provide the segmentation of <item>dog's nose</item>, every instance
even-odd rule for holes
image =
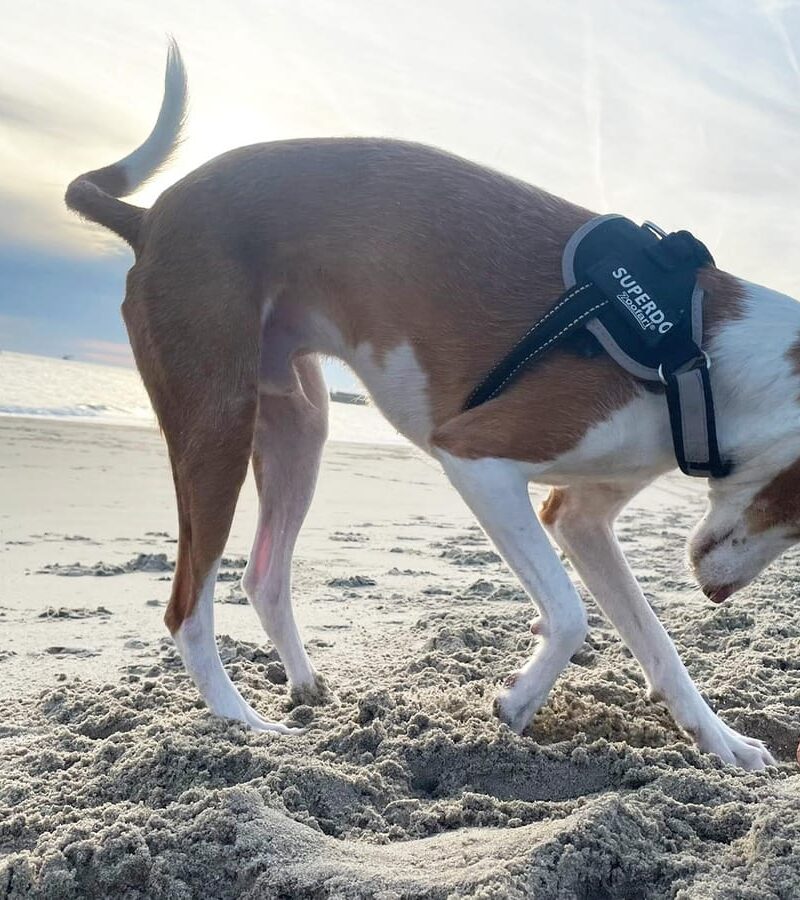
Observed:
[[[702,589],[705,595],[714,603],[721,603],[729,597],[736,591],[736,584],[729,584],[727,585],[703,585]]]

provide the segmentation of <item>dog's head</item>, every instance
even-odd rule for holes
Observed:
[[[800,540],[800,447],[793,462],[765,476],[754,466],[737,476],[711,481],[707,512],[690,537],[688,548],[690,564],[703,591],[712,601],[721,602],[757,577],[764,568],[785,550]]]

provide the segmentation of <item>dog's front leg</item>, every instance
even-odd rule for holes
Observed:
[[[583,582],[643,668],[653,698],[663,699],[678,724],[693,737],[701,749],[717,754],[726,762],[751,770],[762,769],[774,761],[762,742],[740,735],[724,723],[706,704],[679,657],[672,641],[648,603],[626,561],[613,530],[613,522],[620,510],[642,485],[614,486],[597,484],[553,489],[541,512],[541,518],[570,559]]]
[[[510,677],[495,702],[495,710],[498,716],[517,732],[521,732],[545,701],[556,679],[585,639],[587,625],[586,614],[579,596],[533,511],[528,494],[527,481],[518,464],[509,460],[489,458],[469,461],[440,451],[437,456],[450,480],[466,502],[504,559],[532,598],[540,613],[538,634],[540,638],[534,654],[521,669]]]

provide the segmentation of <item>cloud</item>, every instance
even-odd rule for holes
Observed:
[[[191,0],[165,0],[141,16],[141,6],[124,0],[66,0],[50,6],[48,27],[42,29],[40,4],[19,4],[0,33],[0,315],[13,318],[20,341],[75,353],[80,340],[124,345],[126,338],[118,310],[131,254],[114,236],[67,213],[61,197],[75,175],[122,157],[147,135],[158,110],[167,30],[178,34],[189,70],[192,104],[187,138],[174,165],[134,202],[152,203],[159,190],[211,156],[242,143],[278,138],[338,134],[376,134],[430,142],[528,180],[589,208],[653,219],[670,228],[689,227],[712,245],[719,262],[742,275],[788,291],[800,291],[800,267],[796,264],[800,211],[796,196],[800,135],[800,81],[796,49],[800,35],[800,5],[781,0],[751,3],[716,0],[590,0],[579,7],[540,0],[509,0],[502,4],[465,4],[460,0],[438,0],[421,17],[412,6],[352,0],[260,4],[247,0],[231,0],[214,29]]]
[[[19,98],[0,92],[0,120],[12,125],[20,125],[28,127],[37,127],[38,121],[34,111],[29,104],[24,104]]]

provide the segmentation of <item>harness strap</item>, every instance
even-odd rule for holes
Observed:
[[[722,478],[729,474],[732,468],[731,463],[721,458],[717,441],[715,417],[709,374],[709,357],[697,347],[698,355],[691,365],[666,375],[660,370],[661,377],[665,386],[675,455],[680,469],[689,476]]]
[[[585,238],[597,228],[605,229],[607,253],[583,266],[583,279],[570,287],[541,319],[534,323],[509,352],[470,393],[463,407],[466,411],[495,398],[524,372],[539,356],[585,326],[619,365],[640,379],[664,383],[676,460],[685,475],[722,478],[731,471],[731,464],[720,457],[709,371],[710,357],[701,349],[703,292],[695,280],[698,269],[714,261],[706,247],[686,231],[667,235],[649,224],[642,228],[619,216],[603,216],[585,225],[572,237],[565,251],[565,279],[574,282],[575,255]],[[644,280],[648,294],[636,280],[625,278],[620,292],[619,278],[628,274],[631,266]],[[634,284],[629,293],[626,281]],[[665,321],[664,309],[672,319]],[[661,307],[652,301],[658,297]]]
[[[596,316],[598,311],[609,304],[609,300],[593,282],[587,282],[566,292],[550,310],[528,330],[512,349],[484,378],[470,394],[464,406],[464,411],[469,410],[496,397],[521,374],[526,366],[549,348],[583,326],[586,321]]]

